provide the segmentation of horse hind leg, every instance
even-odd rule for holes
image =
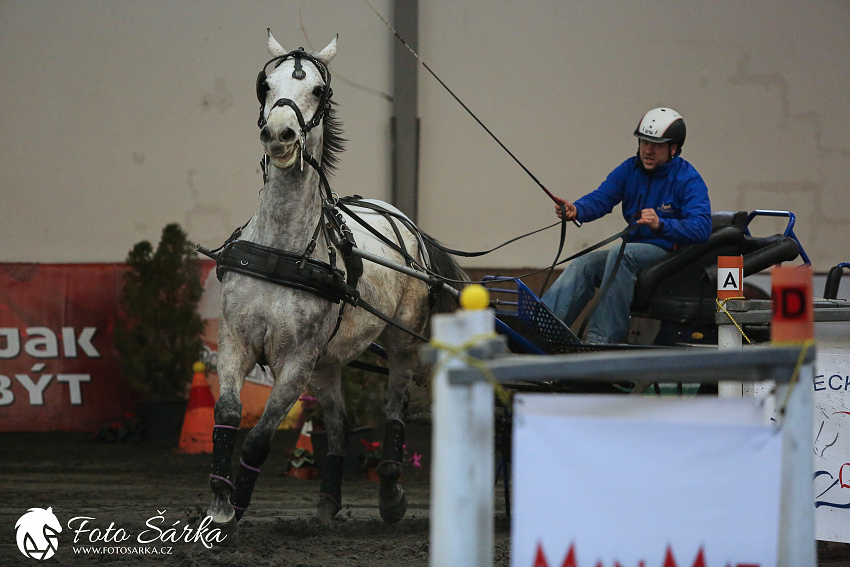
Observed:
[[[398,483],[402,470],[403,453],[405,430],[405,423],[399,419],[390,419],[386,421],[383,448],[383,460],[378,466],[376,471],[380,479],[379,498],[379,509],[381,517],[386,523],[398,523],[404,516],[407,509],[407,499],[402,485]]]
[[[318,400],[323,409],[324,421],[328,436],[328,452],[325,462],[317,510],[317,517],[322,523],[329,524],[342,508],[342,482],[344,470],[344,455],[348,434],[348,424],[341,386],[341,369],[337,367],[328,367],[313,372],[312,383]]]
[[[388,361],[390,373],[386,395],[386,421],[383,446],[383,460],[378,466],[376,471],[380,479],[379,498],[379,509],[382,519],[388,523],[396,523],[404,517],[407,509],[407,500],[403,487],[398,481],[401,476],[404,456],[405,432],[405,424],[403,418],[404,399],[410,380],[419,366],[418,353],[418,345],[412,337],[401,335],[402,348],[388,349]]]

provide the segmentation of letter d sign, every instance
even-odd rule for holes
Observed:
[[[811,266],[806,265],[791,268],[775,267],[772,272],[772,308],[773,312],[771,330],[771,342],[779,344],[798,344],[814,338],[814,322]]]

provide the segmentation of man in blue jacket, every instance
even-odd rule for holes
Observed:
[[[621,202],[623,218],[635,228],[611,249],[594,251],[573,261],[543,296],[543,302],[566,324],[571,325],[594,295],[595,288],[609,286],[606,293],[600,298],[587,327],[585,341],[593,343],[626,343],[628,338],[630,309],[636,278],[641,269],[666,256],[681,245],[705,242],[711,233],[711,210],[706,184],[693,166],[680,157],[686,134],[685,123],[680,114],[669,108],[655,108],[644,115],[633,134],[640,139],[637,155],[626,160],[611,172],[599,188],[572,203],[561,198],[556,209],[558,216],[585,222],[596,220],[611,212]],[[620,264],[611,283],[607,282],[614,268],[621,246],[625,246]]]

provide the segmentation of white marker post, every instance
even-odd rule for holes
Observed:
[[[445,349],[440,349],[433,382],[433,458],[431,472],[431,496],[430,529],[431,536],[430,563],[431,567],[490,567],[493,561],[494,396],[493,387],[484,381],[458,385],[448,383],[448,370],[467,367],[460,357],[454,356]],[[486,291],[469,285],[461,296],[461,304],[470,308],[451,314],[435,315],[432,321],[434,346],[460,347],[478,338],[494,334],[494,315],[492,310],[481,308],[489,303]],[[476,301],[463,301],[473,294]]]

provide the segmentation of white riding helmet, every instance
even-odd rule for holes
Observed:
[[[634,136],[656,143],[672,142],[677,145],[677,155],[680,154],[686,135],[686,128],[684,120],[680,114],[671,108],[656,108],[649,111],[643,116],[634,132]]]

